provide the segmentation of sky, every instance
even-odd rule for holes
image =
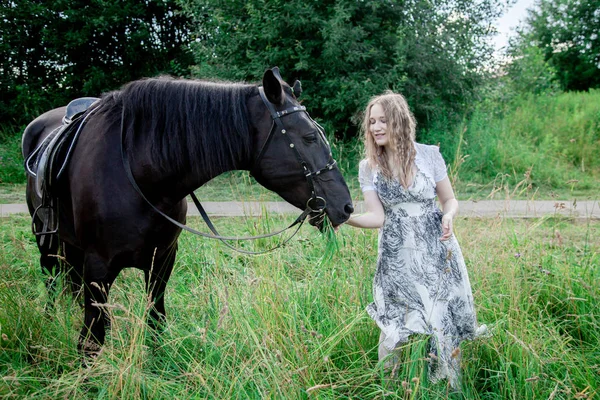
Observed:
[[[499,32],[494,41],[496,52],[500,51],[500,49],[508,44],[508,38],[514,34],[514,29],[518,26],[520,22],[524,20],[527,14],[526,10],[533,7],[534,3],[534,0],[518,0],[500,19],[496,21],[496,26]]]

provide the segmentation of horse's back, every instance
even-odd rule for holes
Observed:
[[[57,127],[61,125],[62,119],[66,111],[66,107],[61,107],[49,111],[41,115],[27,125],[23,133],[22,140],[22,153],[25,160],[31,153],[43,139],[45,137]]]

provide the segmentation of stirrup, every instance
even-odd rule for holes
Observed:
[[[56,212],[51,201],[50,205],[42,203],[36,208],[32,215],[32,231],[35,236],[40,236],[40,240],[39,242],[40,246],[44,246],[47,237],[51,244],[53,238],[58,232],[58,220]],[[42,224],[42,229],[38,232],[35,225],[36,219]],[[46,212],[46,216],[44,218],[42,210]]]

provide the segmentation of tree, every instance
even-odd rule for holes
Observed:
[[[535,7],[529,11],[525,24],[520,30],[518,40],[513,50],[519,52],[519,47],[528,46],[535,46],[543,52],[545,61],[556,70],[555,77],[563,90],[586,90],[600,87],[600,0],[538,0]]]
[[[544,53],[540,48],[533,46],[529,46],[522,42],[517,42],[512,44],[511,51],[511,60],[504,66],[506,74],[502,77],[501,81],[506,85],[505,91],[510,95],[531,94],[538,95],[556,93],[559,89],[555,81],[557,70],[547,62],[544,57]]]
[[[193,46],[196,62],[195,75],[233,80],[257,81],[265,69],[277,65],[289,79],[301,79],[305,88],[304,100],[313,114],[331,123],[339,136],[354,137],[361,111],[370,97],[389,89],[402,92],[407,96],[421,126],[426,127],[432,120],[462,113],[472,98],[474,89],[482,75],[482,66],[491,52],[482,38],[489,34],[490,21],[498,15],[499,0],[483,0],[475,4],[469,0],[408,0],[404,1],[310,0],[249,0],[179,0],[187,13],[194,19],[198,40]]]
[[[97,96],[105,91],[115,89],[127,82],[141,77],[170,72],[181,73],[181,67],[185,68],[192,61],[184,46],[189,40],[188,20],[180,11],[174,0],[123,0],[118,2],[106,0],[2,0],[0,24],[0,49],[3,55],[0,68],[3,97],[0,106],[0,115],[3,123],[11,119],[21,122],[48,108],[64,104],[71,99],[80,96]]]

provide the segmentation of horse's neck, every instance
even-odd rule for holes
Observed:
[[[221,164],[210,170],[195,170],[193,169],[182,172],[174,170],[163,170],[150,159],[147,159],[132,167],[132,171],[144,193],[148,192],[151,193],[151,197],[164,199],[167,202],[171,203],[179,201],[192,192],[216,177],[224,173],[236,170],[245,170],[249,169],[250,161],[241,159],[235,164]]]
[[[177,117],[171,114],[165,117],[170,120],[165,123],[166,127],[178,126],[167,132],[158,132],[152,121],[142,121],[140,125],[136,124],[132,153],[136,151],[140,163],[132,166],[136,177],[138,173],[148,186],[156,185],[168,195],[184,196],[222,173],[234,170],[249,169],[252,162],[251,157],[252,136],[255,129],[249,120],[239,119],[237,121],[231,120],[214,121],[207,119],[195,120],[191,112],[180,112]],[[163,135],[170,135],[169,141],[165,141]],[[225,127],[214,124],[224,124]]]

